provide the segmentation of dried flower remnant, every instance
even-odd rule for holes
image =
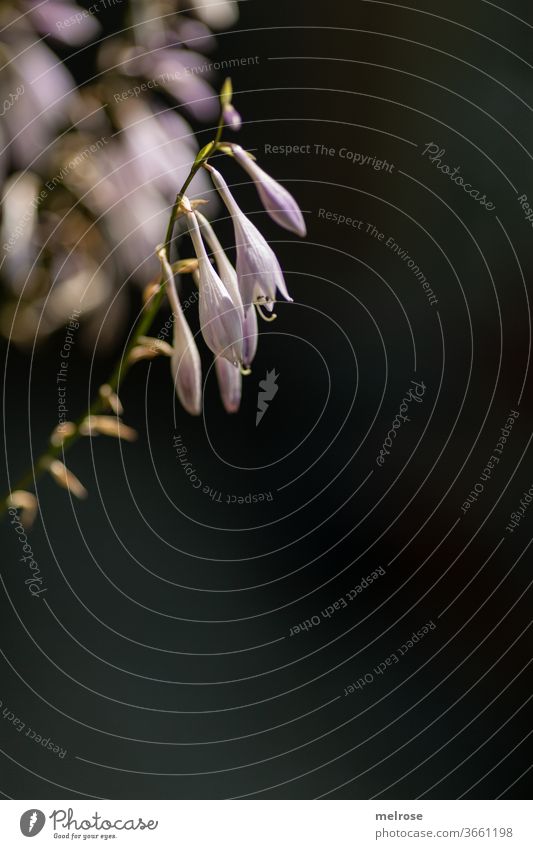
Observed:
[[[226,359],[222,357],[215,357],[215,367],[221,398],[225,409],[227,413],[233,414],[237,412],[240,406],[242,391],[242,377],[241,370]]]
[[[202,233],[212,252],[217,268],[220,277],[223,282],[237,312],[241,321],[244,322],[244,312],[242,300],[239,289],[236,271],[229,260],[216,235],[213,228],[207,219],[200,213],[196,211],[196,217],[201,229]]]
[[[198,275],[199,283],[199,311],[202,334],[208,347],[215,355],[226,357],[232,364],[242,365],[242,307],[235,306],[228,290],[210,262],[202,239],[196,213],[190,211],[187,215],[189,231],[199,263]]]
[[[249,368],[254,359],[257,351],[258,339],[258,326],[256,310],[252,307],[247,313],[244,319],[243,326],[243,363],[245,367]]]
[[[137,432],[132,428],[126,425],[116,416],[91,415],[80,424],[79,431],[83,436],[95,436],[99,434],[117,438],[132,442],[138,438]]]
[[[276,316],[261,313],[262,305],[271,312],[278,291],[290,301],[278,260],[262,235],[237,204],[221,174],[210,165],[209,158],[216,153],[234,156],[234,146],[222,140],[232,96],[231,82],[226,81],[221,99],[219,124],[214,139],[197,153],[179,192],[175,196],[164,242],[156,251],[160,267],[159,278],[145,285],[142,311],[130,335],[130,339],[108,381],[101,386],[95,400],[77,423],[64,422],[52,432],[48,448],[30,472],[35,478],[47,470],[57,483],[79,498],[85,498],[88,492],[78,479],[56,456],[80,437],[100,434],[131,441],[137,437],[136,432],[121,420],[123,408],[119,398],[119,390],[125,375],[134,362],[159,356],[169,356],[175,390],[184,409],[192,415],[200,415],[202,408],[202,376],[200,354],[184,311],[198,301],[201,332],[209,348],[215,355],[215,368],[222,402],[226,411],[233,414],[240,408],[244,376],[256,353],[258,338],[257,312],[269,321]],[[208,171],[231,216],[234,226],[237,260],[234,267],[210,223],[197,209],[206,201],[200,197],[189,200],[186,194],[193,179],[203,169]],[[193,244],[196,257],[169,262],[177,219],[184,222]],[[181,303],[175,281],[176,274],[191,274],[198,287],[198,293]],[[157,338],[147,335],[166,295],[173,314]],[[294,229],[299,228],[294,200],[287,214]],[[165,340],[165,332],[173,330],[172,346]],[[28,479],[27,474],[15,489],[19,493]],[[147,172],[147,182],[157,181],[156,175]],[[112,196],[117,187],[104,181]],[[0,510],[8,504],[9,495],[0,505]],[[102,156],[110,155],[107,147]]]
[[[123,407],[118,396],[109,384],[103,384],[99,390],[99,396],[110,408],[117,416],[121,416],[123,413]]]

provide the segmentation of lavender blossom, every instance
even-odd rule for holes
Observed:
[[[257,348],[258,334],[257,316],[254,308],[248,311],[245,318],[244,314],[243,305],[238,285],[237,274],[224,251],[210,223],[202,214],[197,211],[196,215],[203,234],[213,254],[217,267],[219,275],[226,287],[235,307],[239,310],[243,324],[243,366],[249,367],[255,356]]]
[[[199,263],[198,273],[199,293],[199,314],[202,333],[207,345],[215,355],[224,357],[234,364],[242,364],[243,353],[242,336],[242,318],[222,280],[209,261],[201,235],[197,218],[195,212],[187,212],[190,234]]]
[[[211,166],[207,166],[215,185],[223,200],[233,220],[237,255],[236,265],[238,282],[246,315],[252,303],[263,303],[271,311],[277,290],[289,301],[293,301],[287,290],[279,263],[274,253],[260,232],[242,211],[234,199],[222,175]]]
[[[192,333],[183,313],[176,290],[173,272],[163,249],[158,254],[161,264],[164,278],[166,282],[166,290],[174,314],[173,352],[171,358],[171,370],[177,395],[183,407],[192,415],[200,415],[202,405],[201,370],[200,356]]]
[[[239,145],[232,145],[232,151],[235,158],[254,181],[259,195],[265,209],[272,219],[280,226],[302,237],[306,237],[306,227],[302,213],[297,203],[291,194],[281,185],[256,164]]]
[[[224,124],[234,131],[240,130],[242,126],[242,121],[241,116],[231,103],[224,106],[223,111],[223,118]]]
[[[242,377],[240,369],[221,356],[215,359],[215,366],[222,402],[227,413],[236,413],[240,405],[242,390]]]
[[[200,212],[196,211],[196,217],[202,231],[202,233],[210,248],[216,264],[219,276],[224,284],[242,322],[244,321],[244,312],[242,300],[238,285],[237,275],[215,233],[213,228],[208,220]]]

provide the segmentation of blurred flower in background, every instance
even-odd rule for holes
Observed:
[[[229,27],[237,18],[237,4],[231,0],[195,0],[184,5],[174,0],[96,0],[88,11],[70,0],[3,0],[0,12],[0,57],[2,61],[2,91],[0,95],[0,172],[2,204],[0,231],[0,272],[2,283],[0,332],[22,348],[32,346],[63,326],[74,309],[80,311],[80,341],[93,344],[98,334],[99,346],[112,341],[125,318],[128,304],[125,287],[133,282],[143,286],[157,274],[159,264],[153,248],[161,241],[174,197],[197,153],[197,144],[191,127],[175,108],[209,125],[217,115],[217,98],[209,82],[210,65],[203,52],[213,48],[212,28]],[[93,45],[96,52],[94,74],[79,87],[61,57],[84,50]],[[126,24],[119,34],[103,38],[101,24],[107,11],[120,3]],[[205,190],[207,183],[203,172],[196,178],[195,191]]]

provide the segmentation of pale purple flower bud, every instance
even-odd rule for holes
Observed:
[[[242,123],[241,115],[239,113],[232,104],[227,104],[223,109],[223,118],[224,124],[234,131],[238,131],[241,129]]]
[[[164,278],[166,282],[166,291],[174,314],[173,343],[173,350],[171,358],[171,371],[177,395],[184,409],[192,415],[200,415],[202,406],[201,367],[200,356],[192,333],[183,313],[175,287],[174,274],[166,256],[165,251],[161,250],[158,255],[161,263]]]
[[[224,284],[232,301],[234,306],[238,312],[241,322],[244,322],[244,313],[242,300],[238,285],[237,275],[210,223],[199,211],[196,211],[196,217],[201,229],[203,235],[214,257],[219,276]]]
[[[293,301],[287,290],[279,263],[274,253],[260,232],[242,211],[235,201],[222,175],[211,166],[207,166],[215,185],[223,200],[233,220],[237,255],[236,269],[239,287],[246,315],[252,302],[269,304],[275,300],[277,289],[289,301]]]
[[[221,356],[215,359],[215,366],[222,402],[227,413],[236,413],[240,405],[242,390],[242,377],[240,369]]]
[[[245,367],[249,367],[254,359],[257,350],[258,336],[258,326],[256,310],[252,307],[246,314],[243,324],[243,363]]]
[[[232,145],[232,150],[235,158],[254,181],[259,195],[265,209],[272,219],[280,226],[302,237],[306,236],[306,227],[302,213],[295,199],[284,187],[271,177],[253,161],[239,145]]]
[[[199,316],[202,333],[207,345],[215,355],[224,357],[232,363],[242,364],[242,314],[234,304],[223,282],[209,261],[201,235],[197,218],[195,212],[189,212],[187,216],[191,238],[199,263],[198,272],[199,294]]]

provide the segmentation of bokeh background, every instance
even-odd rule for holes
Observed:
[[[180,410],[164,359],[135,365],[120,392],[127,422],[141,434],[134,445],[100,437],[75,444],[66,461],[90,492],[80,503],[45,477],[37,485],[40,513],[29,539],[48,591],[36,600],[27,592],[17,536],[5,518],[2,530],[1,667],[0,792],[11,798],[496,798],[524,798],[531,779],[531,539],[533,509],[523,495],[532,487],[531,314],[532,230],[518,197],[533,198],[532,10],[524,0],[505,3],[418,0],[414,5],[368,1],[300,4],[247,0],[201,51],[210,63],[257,57],[230,71],[243,126],[237,139],[294,194],[305,213],[309,237],[301,241],[276,227],[261,209],[254,189],[232,161],[219,163],[241,204],[276,249],[295,303],[277,305],[277,321],[262,325],[259,348],[238,415],[224,413],[210,360],[205,357],[205,414],[196,420]],[[56,376],[67,316],[44,336],[4,340],[4,469],[7,491],[42,449],[57,420]],[[67,389],[72,417],[81,413],[123,349],[150,272],[129,273],[125,256],[107,272],[110,283],[102,306],[80,330],[70,359]],[[142,4],[124,2],[99,11],[101,30],[82,46],[49,42],[81,86],[102,72],[102,39],[116,36]],[[421,402],[412,401],[382,467],[375,461],[413,380],[424,386]],[[487,210],[423,154],[428,144],[438,145],[441,160],[495,205]],[[258,384],[272,368],[278,375],[278,393],[257,427]],[[208,190],[210,217],[231,253],[233,228]],[[208,494],[192,487],[175,453],[178,434]],[[214,120],[186,109],[185,116],[201,145],[210,139]],[[390,237],[412,258],[431,286],[433,302],[407,263],[386,244]],[[497,464],[481,478],[512,411],[518,413]],[[3,327],[22,297],[4,274]],[[327,609],[379,569],[378,577],[328,617]],[[67,752],[60,758],[25,735],[29,727]],[[154,113],[175,108],[171,93],[158,92]],[[428,622],[433,626],[401,655],[400,648]],[[206,78],[216,90],[227,73],[222,68]],[[466,510],[461,509],[480,480],[484,489]],[[388,161],[390,168],[368,166],[366,156]],[[86,246],[90,258],[107,249],[99,243]],[[169,315],[163,308],[154,325],[155,336]],[[338,222],[339,215],[362,222],[360,227]],[[117,291],[121,309],[106,312]],[[113,250],[113,227],[101,236]],[[524,510],[519,523],[510,529],[511,515]],[[10,712],[27,726],[18,732]],[[184,278],[184,297],[194,287]]]

